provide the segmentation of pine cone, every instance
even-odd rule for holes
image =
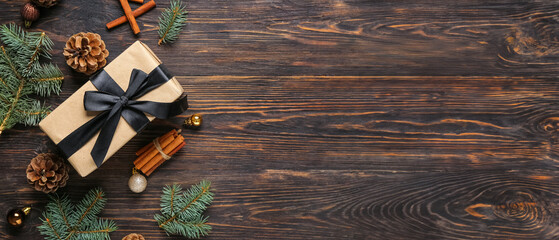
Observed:
[[[75,70],[89,75],[100,69],[106,65],[106,58],[109,54],[104,42],[101,38],[99,34],[87,32],[89,33],[80,32],[70,37],[66,44],[63,54],[64,54],[67,64]]]
[[[38,6],[46,8],[49,8],[57,4],[58,2],[58,0],[30,0]]]
[[[69,177],[68,172],[68,168],[64,162],[64,160],[57,155],[52,153],[42,153],[33,158],[27,168],[27,178],[29,183],[34,185],[35,190],[40,191],[47,193],[55,192],[59,187],[64,187]]]
[[[145,240],[143,236],[139,234],[133,233],[128,235],[121,239],[124,240]]]

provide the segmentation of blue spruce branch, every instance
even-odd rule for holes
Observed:
[[[110,239],[109,233],[117,230],[116,224],[111,220],[98,218],[97,216],[104,207],[106,201],[103,190],[97,188],[90,190],[78,204],[73,204],[66,195],[61,197],[57,195],[51,196],[51,200],[47,205],[43,213],[42,224],[37,227],[40,233],[48,240],[69,240],[80,239],[103,240]]]
[[[40,58],[44,58],[49,59],[53,44],[44,32],[26,32],[21,28],[15,24],[0,25],[0,40],[3,44],[0,48],[0,102],[0,134],[5,130],[11,128],[16,124],[35,125],[39,123],[49,112],[49,108],[28,96],[34,93],[41,96],[47,96],[60,93],[62,81],[64,77],[59,68],[53,64],[39,64]]]
[[[211,226],[206,224],[208,218],[203,216],[202,214],[212,202],[213,198],[213,194],[211,191],[211,182],[203,180],[199,184],[192,186],[187,192],[182,192],[180,185],[175,184],[171,186],[166,186],[163,190],[163,194],[161,197],[161,215],[157,213],[154,217],[158,223],[159,227],[166,231],[167,235],[181,235],[190,238],[198,238],[202,236],[206,236],[211,230]]]
[[[179,0],[171,0],[170,7],[164,10],[159,18],[159,31],[158,31],[160,39],[159,38],[158,45],[160,45],[168,42],[170,43],[175,41],[182,30],[187,20],[187,12],[183,3]]]

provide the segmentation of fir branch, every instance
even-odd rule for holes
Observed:
[[[5,97],[1,96],[0,95],[0,100],[1,100],[7,105],[11,104],[10,101],[8,101]]]
[[[173,42],[177,39],[184,26],[187,19],[186,16],[188,12],[186,11],[182,1],[178,0],[171,0],[170,7],[164,10],[159,18],[159,29],[158,33],[160,38],[157,45],[161,45],[162,43]]]
[[[3,46],[0,46],[0,47],[2,51],[2,55],[4,56],[5,60],[8,64],[13,73],[18,79],[19,80],[23,82],[24,80],[23,78],[17,69],[15,65]]]
[[[17,91],[14,95],[15,95],[14,99],[2,121],[0,125],[0,135],[6,128],[10,127],[10,125],[8,121],[9,120],[14,109],[21,95],[21,93],[23,89],[25,81],[24,80],[19,74],[8,55],[7,54],[4,47],[0,45],[0,50],[2,50],[2,53],[5,58],[6,61],[9,65],[20,82]]]
[[[46,82],[59,81],[65,79],[62,77],[40,77],[38,78],[34,78],[30,79],[31,81],[40,82]]]
[[[63,74],[57,66],[53,64],[43,64],[45,65],[40,65],[36,68],[35,72],[34,77],[29,79],[29,81],[33,82],[33,89],[35,93],[41,96],[47,96],[52,93],[59,94],[61,89],[60,86],[64,78]]]
[[[22,46],[22,45],[27,47],[28,43],[25,41],[26,35],[25,31],[23,29],[12,23],[13,24],[9,24],[0,26],[0,40],[5,44],[10,47],[14,48],[18,48]]]
[[[180,210],[175,203],[175,200],[181,192],[182,190],[181,186],[175,184],[171,187],[167,186],[163,189],[163,195],[161,198],[161,205],[162,209],[161,210],[163,214],[168,215],[174,215],[175,212]]]
[[[6,82],[7,81],[4,81],[0,76],[0,81],[7,89],[9,87]]]
[[[46,35],[43,31],[38,39],[38,43],[34,48],[33,54],[32,55],[27,65],[27,70],[30,70],[32,65],[38,58],[40,52],[45,40]]]
[[[38,227],[41,233],[48,233],[49,237],[46,239],[63,239],[67,238],[67,234],[61,234],[64,232],[68,232],[71,228],[70,224],[66,221],[67,217],[67,212],[72,211],[72,207],[69,199],[67,196],[63,196],[62,198],[57,195],[48,195],[51,201],[47,204],[45,208],[46,210],[43,214],[44,220],[42,225]]]
[[[23,75],[26,76],[30,74],[30,73],[26,67],[33,54],[33,50],[37,43],[37,39],[41,38],[41,32],[26,32],[16,24],[12,23],[13,24],[3,25],[0,29],[0,39],[6,46],[9,54],[13,57],[14,61]]]
[[[49,108],[41,105],[41,104],[38,100],[32,99],[26,98],[28,99],[22,99],[19,104],[16,108],[14,114],[18,115],[13,118],[23,119],[23,123],[26,125],[34,125],[38,124],[41,120],[43,118],[50,112]]]
[[[164,222],[159,225],[159,227],[162,227],[170,222],[174,220],[178,217],[180,213],[187,211],[192,205],[196,204],[201,197],[205,195],[204,194],[208,192],[209,188],[202,188],[202,191],[194,195],[193,199],[187,202],[186,206],[183,207],[178,213],[174,214],[172,214],[170,218]],[[193,196],[191,195],[185,195],[185,197],[190,198],[189,196]]]
[[[104,233],[108,233],[113,231],[115,230],[111,230],[113,229],[107,227],[107,228],[102,229],[98,230],[82,231],[76,231],[76,233],[83,234],[87,234]]]
[[[62,240],[62,239],[52,224],[48,218],[45,219],[48,225],[48,226],[52,231],[56,237],[56,239],[58,239]]]
[[[76,208],[75,215],[77,217],[76,225],[81,225],[83,221],[84,223],[88,223],[96,219],[95,215],[99,213],[103,208],[105,203],[104,194],[100,189],[94,189],[87,194]]]
[[[67,199],[66,197],[67,201],[56,201],[56,209],[60,214],[65,225],[69,228],[71,228],[71,227],[68,221],[68,215],[65,209],[66,208],[70,208],[70,202],[68,198]]]
[[[202,213],[211,203],[213,199],[213,194],[211,191],[211,182],[203,180],[198,184],[193,186],[187,191],[182,194],[180,185],[166,186],[163,190],[163,194],[161,197],[161,215],[157,214],[154,217],[158,223],[159,227],[166,231],[169,235],[181,235],[190,238],[198,238],[207,235],[211,230],[211,226],[207,225],[207,217],[203,217]]]
[[[5,104],[0,105],[0,134],[5,130],[19,123],[27,125],[36,125],[47,115],[49,111],[47,107],[29,97],[28,95],[34,93],[41,96],[47,96],[53,93],[59,94],[60,93],[63,74],[57,66],[52,64],[39,64],[40,57],[50,58],[50,52],[54,43],[48,38],[44,32],[26,32],[21,28],[15,24],[8,24],[6,25],[0,25],[0,39],[5,46],[0,46],[0,98]]]
[[[176,226],[171,227],[173,234],[178,235],[187,236],[190,238],[199,238],[208,234],[211,230],[211,226],[206,224],[207,220],[207,217],[204,218],[200,216],[187,222],[177,220],[172,223]]]
[[[35,115],[48,114],[52,111],[38,111],[32,112],[20,110],[18,109],[17,111],[22,113],[24,114],[31,115]]]
[[[71,239],[72,235],[73,237],[76,232],[77,231],[71,231],[69,235],[64,239],[66,240]]]
[[[177,191],[180,191],[180,188],[176,189],[178,188],[171,188],[170,199],[170,214],[173,215],[174,215],[173,207],[174,203],[174,199],[177,197],[175,195]]]
[[[90,239],[110,239],[109,233],[117,230],[117,227],[113,221],[103,219],[99,219],[91,224],[85,225],[78,230],[77,229],[76,234],[81,237],[79,238],[81,239],[86,238],[83,236],[87,236],[89,240]]]
[[[43,214],[43,224],[37,227],[40,232],[46,239],[53,240],[87,239],[96,240],[103,240],[110,239],[109,233],[118,230],[114,221],[106,219],[101,219],[96,216],[102,209],[105,203],[104,194],[102,190],[98,188],[90,190],[78,204],[74,205],[66,195],[62,197],[55,196],[51,196],[51,202],[48,203]]]
[[[57,195],[49,195],[50,201],[46,206],[47,218],[52,218],[54,221],[63,223],[61,225],[65,226],[65,228],[60,230],[67,230],[72,228],[68,220],[69,212],[71,212],[73,209],[70,199],[66,196],[60,197]]]
[[[40,115],[44,114],[47,115],[51,112],[50,110],[38,111],[29,111],[17,109],[15,110],[23,114],[28,115]],[[8,100],[1,96],[0,97],[0,101],[1,101],[8,105],[11,104]]]
[[[28,61],[27,65],[24,71],[29,75],[33,74],[35,69],[40,70],[40,66],[38,60],[40,55],[50,60],[51,56],[49,51],[52,50],[52,47],[54,44],[50,39],[44,32],[36,33],[27,34],[27,38],[30,45],[30,49],[31,51],[26,54],[31,55]],[[37,35],[39,36],[34,36]]]

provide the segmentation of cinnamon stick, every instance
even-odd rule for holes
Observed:
[[[143,0],[129,0],[130,2],[143,3]]]
[[[139,169],[144,173],[148,171],[156,164],[164,158],[158,153],[143,166],[142,165]],[[164,153],[168,155],[169,153],[181,144],[181,142],[184,142],[184,137],[181,136],[183,135],[180,135],[176,138],[169,144],[164,148],[162,148]]]
[[[138,17],[142,15],[157,6],[154,0],[150,0],[152,1],[147,2],[133,11],[132,13],[134,17]],[[111,29],[122,24],[127,22],[127,20],[126,16],[122,16],[106,24],[107,29]]]
[[[161,160],[164,160],[163,156],[159,153],[158,153],[143,166],[139,169],[143,171],[141,172],[146,172],[150,169]],[[184,142],[184,137],[183,137],[179,135],[179,136],[172,141],[167,147],[163,148],[163,152],[168,155],[173,150],[183,142]]]
[[[143,154],[152,146],[151,144],[147,144],[135,153],[138,157]]]
[[[153,144],[149,144],[153,146],[152,147],[137,159],[134,163],[137,169],[139,169],[149,162],[154,156],[159,155],[159,151],[157,150]],[[175,133],[167,137],[161,141],[159,142],[162,149],[163,149],[176,139]]]
[[[154,171],[156,169],[164,162],[167,160],[163,159],[162,159],[149,170],[145,173],[148,176],[150,176]],[[172,156],[177,152],[183,147],[187,144],[184,142],[182,142],[182,143],[168,154],[170,156]]]
[[[143,148],[148,147],[150,148],[141,154],[134,162],[135,167],[136,166],[142,166],[148,162],[152,157],[158,153],[158,151],[152,141],[151,143],[150,143]],[[181,130],[175,131],[177,130],[173,130],[158,138],[159,143],[161,147],[164,147],[177,137]]]
[[[135,153],[137,154],[135,155],[139,156],[143,154],[145,152],[151,147],[154,145],[152,144],[151,143],[146,145]],[[172,130],[168,132],[162,136],[161,136],[157,138],[160,143],[163,139],[164,139],[173,134],[173,136],[176,132],[175,128],[174,130],[173,128]]]
[[[143,151],[134,162],[135,165],[144,160],[150,154],[154,155],[157,151],[153,142],[149,142],[151,143],[145,146],[141,149],[140,150],[144,149],[148,149],[144,151]],[[158,138],[157,138],[160,144],[160,146],[164,143],[166,144],[171,142],[178,134],[178,133],[174,130],[166,134]],[[140,152],[139,150],[137,154],[137,156],[139,151]]]
[[[126,18],[127,18],[134,33],[134,34],[138,34],[140,31],[139,27],[136,21],[134,15],[133,17],[132,11],[129,4],[127,0],[120,0],[121,5],[125,13]]]

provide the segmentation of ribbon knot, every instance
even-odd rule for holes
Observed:
[[[121,96],[119,100],[119,101],[123,106],[127,106],[128,104],[128,98],[125,96]]]
[[[125,91],[114,81],[106,71],[101,71],[90,80],[99,91],[86,91],[84,95],[84,108],[88,111],[96,111],[100,112],[97,116],[81,126],[57,144],[67,157],[69,157],[81,148],[93,137],[99,132],[99,135],[91,152],[91,155],[98,168],[102,164],[109,148],[121,117],[137,132],[141,131],[150,121],[144,113],[147,113],[158,118],[166,119],[177,115],[185,111],[188,107],[186,96],[180,97],[177,101],[169,103],[154,102],[148,101],[139,101],[137,99],[154,89],[167,82],[172,76],[163,65],[158,65],[149,75],[142,71],[137,69],[133,69],[130,78],[128,89]]]

